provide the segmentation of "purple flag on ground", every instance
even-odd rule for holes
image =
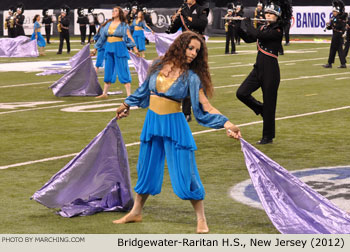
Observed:
[[[50,208],[60,208],[62,209],[57,213],[64,217],[83,216],[92,214],[103,211],[127,211],[132,207],[133,203],[128,160],[126,148],[119,128],[116,119],[112,119],[105,129],[101,132],[73,159],[63,168],[50,179],[41,189],[34,193],[31,198]]]
[[[139,82],[139,86],[141,86],[146,79],[148,70],[149,67],[152,62],[153,61],[149,61],[141,57],[136,56],[134,53],[130,52],[129,51],[130,58],[133,64],[138,75]]]
[[[102,94],[102,90],[98,81],[98,78],[90,56],[89,46],[85,46],[79,53],[78,57],[70,60],[70,64],[75,66],[71,70],[62,77],[60,79],[50,86],[55,96],[59,97],[68,96],[97,96]]]
[[[12,38],[4,38],[0,39],[0,57],[38,57],[39,55],[37,47],[37,41],[35,40],[30,40],[30,38],[25,36],[18,36],[20,37]]]
[[[256,191],[263,206],[270,219],[276,228],[283,234],[350,234],[350,215],[345,212],[334,205],[327,199],[313,190],[307,185],[291,174],[285,169],[241,138],[241,144],[244,155],[247,168]]]

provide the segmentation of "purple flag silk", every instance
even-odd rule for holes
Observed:
[[[172,34],[160,33],[156,33],[154,34],[155,38],[156,50],[158,54],[158,56],[163,56],[166,52],[175,39],[183,32],[180,30],[179,29],[176,33]]]
[[[90,56],[89,47],[85,46],[79,53],[79,57],[70,60],[70,64],[75,66],[71,70],[50,86],[55,96],[59,97],[68,96],[97,96],[102,94],[102,89],[100,86],[98,79],[92,60]]]
[[[69,61],[70,66],[73,68],[77,66],[81,61],[89,57],[90,57],[90,45],[89,43],[83,47],[80,51],[73,56],[71,58]]]
[[[4,38],[0,39],[0,57],[38,57],[39,55],[37,47],[37,41],[35,40],[30,40],[30,38],[25,36],[18,36],[20,37],[12,38]]]
[[[119,128],[115,118],[113,118],[103,131],[98,134],[82,151],[63,168],[50,179],[41,189],[34,193],[32,199],[50,208],[61,208],[58,214],[64,217],[85,216],[104,211],[129,211],[133,204],[133,200],[131,188],[129,166],[126,148]]]
[[[274,225],[281,233],[286,234],[350,234],[350,215],[333,204],[327,199],[316,192],[307,185],[291,174],[285,169],[241,138],[241,144],[244,155],[247,168],[256,191],[263,206],[267,214]]]
[[[147,77],[147,73],[150,65],[152,62],[153,61],[148,61],[145,59],[141,57],[136,56],[134,53],[130,52],[129,51],[130,58],[133,64],[138,75],[139,82],[139,86],[141,86],[143,84]]]

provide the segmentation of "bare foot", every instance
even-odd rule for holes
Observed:
[[[117,220],[114,220],[113,223],[116,224],[124,224],[134,222],[141,222],[142,220],[142,215],[131,215],[129,212],[128,214],[121,218]]]
[[[99,99],[107,99],[108,97],[108,95],[107,94],[103,94],[94,98]]]
[[[204,234],[209,233],[209,229],[207,225],[207,223],[205,219],[201,219],[197,221],[197,229],[196,233],[200,234]]]

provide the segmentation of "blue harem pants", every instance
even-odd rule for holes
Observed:
[[[114,53],[105,51],[105,67],[104,82],[109,83],[115,83],[118,75],[119,80],[122,84],[131,83],[131,75],[129,69],[128,62],[128,58],[126,57],[117,57]]]
[[[155,195],[160,193],[163,180],[164,170],[164,161],[166,155],[169,173],[174,193],[180,198],[186,200],[200,200],[204,199],[205,191],[199,176],[195,159],[194,151],[177,146],[176,142],[167,137],[153,136],[151,141],[146,142],[142,141],[140,147],[140,153],[137,166],[138,180],[134,189],[139,194],[148,194]]]

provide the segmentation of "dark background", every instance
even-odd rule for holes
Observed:
[[[15,5],[20,2],[24,4],[27,9],[41,9],[45,7],[50,9],[55,8],[59,8],[65,3],[71,8],[83,7],[86,8],[90,7],[98,8],[96,7],[105,8],[112,7],[116,5],[122,5],[128,2],[132,3],[135,1],[117,0],[76,0],[72,1],[52,0],[23,0],[19,1],[9,0],[0,0],[0,10],[7,10],[10,6]],[[183,2],[183,0],[138,0],[139,3],[147,6],[148,7],[158,8],[173,7],[179,7]],[[320,5],[331,5],[332,0],[290,0],[293,5],[297,6]],[[228,2],[237,2],[232,0],[199,0],[205,2],[211,6],[209,7],[226,7]],[[243,6],[256,6],[257,0],[242,0]],[[344,4],[350,5],[350,0],[343,0]]]

